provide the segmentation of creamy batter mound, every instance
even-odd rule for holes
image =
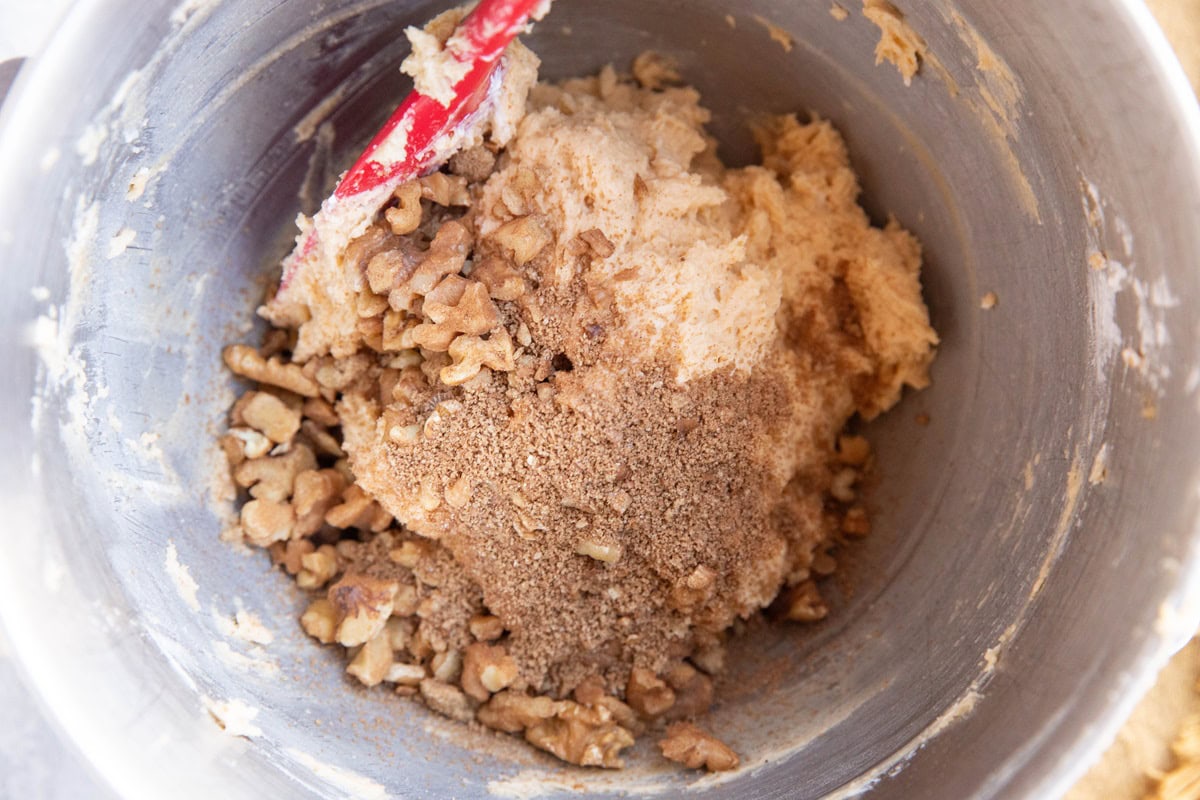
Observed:
[[[738,756],[694,722],[710,705],[734,623],[769,609],[773,617],[812,623],[827,614],[819,582],[836,568],[834,549],[870,530],[854,486],[871,458],[867,440],[843,433],[851,416],[869,420],[896,404],[904,387],[924,388],[937,340],[920,293],[920,245],[894,221],[875,228],[857,203],[859,188],[843,139],[826,120],[778,116],[757,126],[761,165],[726,169],[704,127],[710,114],[664,60],[648,53],[635,61],[631,78],[606,67],[598,76],[532,87],[505,137],[488,136],[450,160],[445,169],[402,187],[327,272],[271,299],[262,313],[277,324],[261,349],[232,345],[226,363],[260,385],[236,402],[224,443],[237,483],[248,491],[237,535],[271,553],[315,597],[301,624],[315,639],[347,648],[349,671],[363,683],[417,696],[439,713],[513,733],[571,763],[615,767],[637,734],[665,730],[662,753],[693,768],[732,769]],[[533,56],[516,44],[509,56],[537,66]]]

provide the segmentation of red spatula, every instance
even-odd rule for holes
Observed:
[[[344,246],[348,241],[321,241],[321,237],[349,238],[346,232],[357,229],[357,223],[373,216],[397,187],[436,168],[453,153],[452,139],[494,100],[503,76],[501,55],[513,38],[525,28],[531,15],[539,17],[548,9],[549,0],[482,0],[462,22],[447,42],[446,48],[459,63],[471,65],[463,78],[454,86],[454,95],[448,105],[413,90],[367,146],[363,154],[341,180],[333,195],[323,203],[312,228],[298,243],[285,262],[279,290],[282,294],[304,261],[312,257],[321,243],[325,249]]]

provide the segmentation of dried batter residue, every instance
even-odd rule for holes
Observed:
[[[756,14],[754,18],[767,32],[771,40],[779,44],[785,52],[791,52],[795,43],[794,37],[785,29],[765,18]]]
[[[880,39],[875,49],[875,64],[879,65],[886,61],[890,62],[897,68],[906,86],[910,85],[914,76],[919,72],[926,47],[924,40],[908,24],[902,12],[886,0],[863,0],[862,14],[880,29]]]

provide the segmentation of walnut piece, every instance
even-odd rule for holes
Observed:
[[[456,337],[461,334],[478,336],[489,332],[500,323],[499,313],[488,294],[487,286],[475,281],[468,281],[456,275],[446,276],[436,288],[426,296],[421,312],[431,321],[417,325],[412,332],[413,342],[426,350],[445,352]]]
[[[419,691],[429,708],[443,715],[461,722],[469,722],[475,717],[474,702],[458,688],[448,683],[431,678],[426,678],[419,683]]]
[[[473,637],[480,641],[493,641],[500,638],[504,632],[503,622],[497,617],[489,615],[475,615],[469,620],[468,628]]]
[[[316,459],[311,449],[302,444],[294,444],[288,452],[282,455],[245,461],[234,470],[233,477],[236,485],[247,489],[253,498],[283,502],[292,495],[295,478],[300,472],[317,468]]]
[[[697,566],[693,571],[673,586],[670,594],[669,601],[670,606],[678,610],[689,611],[696,609],[709,600],[714,592],[717,574],[714,570],[703,564]]]
[[[397,207],[386,209],[385,218],[392,232],[396,235],[407,235],[417,230],[422,220],[422,210],[420,202],[422,193],[422,185],[416,181],[411,181],[396,188],[393,195],[398,201]]]
[[[387,682],[408,686],[418,686],[427,676],[427,672],[424,666],[413,664],[393,663],[389,669],[384,679]]]
[[[512,340],[504,328],[498,328],[485,340],[478,336],[464,335],[460,336],[451,343],[448,351],[453,363],[449,366],[442,368],[438,374],[441,382],[449,386],[461,385],[477,375],[484,366],[499,371],[512,371],[515,365]]]
[[[477,642],[467,646],[464,657],[461,680],[462,689],[472,697],[482,702],[487,700],[493,694],[509,687],[518,678],[518,667],[514,659],[502,647]]]
[[[389,304],[395,311],[409,311],[416,296],[423,296],[434,289],[445,276],[459,273],[464,265],[471,246],[471,234],[461,222],[451,220],[441,226],[409,280],[389,292]]]
[[[326,544],[320,546],[316,551],[302,556],[301,561],[302,568],[296,577],[297,585],[304,589],[319,589],[334,578],[340,569],[340,565],[337,550],[333,546]]]
[[[375,686],[384,681],[393,663],[393,654],[387,636],[381,632],[366,642],[351,661],[346,670],[351,675],[368,687]]]
[[[325,516],[325,521],[332,526],[343,529],[354,528],[376,532],[385,531],[392,521],[392,516],[356,484],[352,484],[344,490],[341,503],[329,509]]]
[[[552,240],[551,235],[540,218],[528,214],[505,223],[494,230],[488,238],[499,247],[518,267],[523,266],[539,254]]]
[[[383,630],[386,623],[394,608],[394,600],[399,584],[393,581],[384,580],[360,574],[348,574],[329,588],[327,596],[339,616],[335,639],[341,644],[348,647],[364,644]]]
[[[787,620],[803,622],[815,622],[824,618],[828,613],[828,608],[821,596],[818,588],[813,581],[808,580],[781,592],[776,602],[782,613],[782,617]]]
[[[302,615],[300,620],[303,630],[310,636],[325,644],[333,643],[337,624],[337,612],[333,604],[327,598],[320,598],[313,601]]]
[[[842,520],[841,529],[847,536],[856,537],[862,537],[868,535],[871,529],[870,521],[865,509],[859,506],[855,506],[847,510]]]
[[[838,459],[843,463],[851,466],[860,467],[866,464],[870,457],[871,451],[870,443],[864,436],[842,435],[838,437],[837,450]]]
[[[223,352],[224,361],[231,371],[243,377],[287,390],[304,397],[315,397],[319,395],[319,386],[303,373],[301,367],[296,364],[286,364],[276,356],[266,360],[254,349],[246,345],[229,345]]]
[[[575,553],[583,555],[604,563],[615,563],[621,559],[622,549],[619,544],[588,537],[580,540],[576,545]]]
[[[631,672],[626,688],[626,699],[629,705],[640,714],[647,717],[655,717],[667,712],[675,703],[675,691],[650,670],[642,668],[634,668]]]
[[[261,547],[266,547],[274,542],[287,540],[291,536],[295,519],[294,511],[290,504],[267,499],[252,499],[244,504],[240,516],[240,523],[245,536],[251,543]]]
[[[344,489],[344,477],[335,469],[310,470],[298,472],[294,479],[292,503],[296,514],[295,536],[310,536],[322,527],[326,513],[337,503]]]
[[[261,458],[267,455],[275,444],[266,436],[258,431],[251,428],[241,427],[234,427],[229,429],[227,436],[237,442],[237,451],[241,458],[232,466],[236,466],[246,459],[254,459]]]
[[[614,721],[611,712],[602,707],[589,708],[571,701],[562,701],[563,706],[554,717],[545,719],[526,729],[525,736],[527,741],[569,763],[584,766],[598,766],[608,768],[622,768],[624,764],[619,752],[635,743],[632,733]]]
[[[698,769],[702,767],[708,771],[725,771],[735,769],[739,764],[739,759],[734,751],[714,737],[693,724],[685,722],[677,722],[670,725],[667,729],[665,738],[658,743],[665,758],[683,764],[692,769]]]
[[[585,243],[593,253],[602,259],[607,258],[615,252],[615,246],[599,229],[593,228],[579,234],[579,239]]]
[[[713,701],[713,684],[711,679],[687,663],[679,662],[667,669],[663,676],[666,682],[675,691],[675,703],[665,715],[669,719],[693,718],[707,712]]]
[[[442,206],[471,206],[471,196],[467,189],[467,180],[464,176],[451,175],[441,172],[436,172],[419,179],[422,197]]]
[[[479,709],[478,718],[481,723],[493,729],[511,733],[517,733],[554,716],[564,707],[564,701],[556,701],[546,696],[531,696],[511,690],[498,693]]]
[[[521,274],[512,267],[505,259],[494,256],[489,256],[476,263],[470,277],[480,282],[486,286],[492,298],[503,301],[514,301],[520,298],[526,291],[525,281]]]

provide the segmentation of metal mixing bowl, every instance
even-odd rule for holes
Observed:
[[[1160,665],[1197,625],[1200,494],[1200,329],[1200,118],[1182,74],[1144,8],[1131,0],[907,2],[907,12],[933,54],[909,89],[891,66],[872,63],[878,31],[856,12],[840,23],[822,2],[675,0],[562,1],[529,39],[550,78],[581,74],[653,47],[676,57],[715,113],[712,128],[732,163],[752,157],[744,122],[755,111],[811,110],[833,120],[846,134],[872,216],[894,215],[926,245],[925,292],[943,342],[930,387],[867,429],[879,453],[876,529],[860,549],[830,620],[815,627],[759,631],[742,644],[712,726],[743,755],[744,770],[715,779],[660,768],[648,744],[625,775],[566,770],[510,740],[449,725],[411,702],[351,685],[339,656],[308,641],[294,622],[303,601],[261,553],[238,553],[219,541],[223,505],[212,497],[219,462],[210,443],[234,391],[218,355],[224,343],[245,337],[269,267],[287,249],[296,208],[308,209],[408,88],[396,68],[408,49],[400,28],[426,19],[445,4],[399,0],[81,1],[47,52],[22,75],[0,118],[0,337],[4,550],[0,562],[0,617],[30,681],[65,733],[125,797],[522,796],[582,784],[593,796],[690,790],[706,797],[812,797],[871,788],[877,797],[1049,797],[1064,789],[1099,751]],[[240,606],[259,614],[276,639],[264,649],[229,635],[227,621]],[[790,51],[768,36],[763,19],[794,37]]]

